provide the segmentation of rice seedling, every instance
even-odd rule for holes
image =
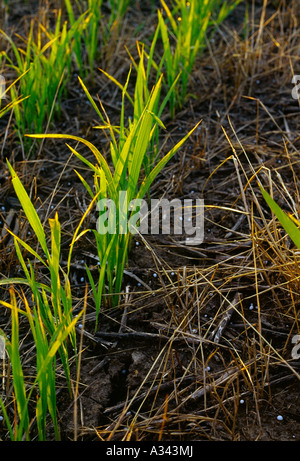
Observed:
[[[218,25],[222,23],[225,19],[241,0],[225,1],[215,0],[211,1],[193,0],[187,2],[186,0],[175,0],[173,9],[171,11],[164,0],[161,1],[167,20],[165,20],[162,12],[158,10],[158,19],[165,57],[165,69],[168,88],[172,86],[179,73],[181,74],[180,83],[171,96],[170,101],[170,114],[173,119],[176,109],[182,107],[188,96],[188,88],[189,76],[193,68],[196,58],[204,49],[206,45],[207,35],[211,38]],[[175,38],[175,46],[172,45],[172,34]]]
[[[142,96],[144,85],[136,92],[134,104],[140,107],[136,111],[140,115],[128,123],[126,128],[124,102],[130,76],[130,71],[125,84],[122,88],[122,104],[120,124],[118,128],[118,138],[116,134],[116,127],[112,126],[106,114],[101,112],[82,81],[80,81],[89,100],[99,116],[103,124],[96,128],[109,131],[111,139],[110,148],[110,154],[113,166],[113,171],[103,156],[95,146],[86,140],[77,136],[57,134],[29,135],[38,138],[58,138],[72,139],[87,146],[94,155],[97,163],[94,165],[82,155],[69,145],[70,150],[89,168],[94,177],[94,191],[82,176],[77,172],[92,200],[91,204],[81,221],[82,223],[92,207],[95,203],[107,204],[99,208],[99,217],[97,229],[91,229],[95,237],[99,261],[99,268],[98,283],[94,282],[90,269],[86,267],[89,280],[94,294],[96,309],[96,318],[98,319],[102,298],[105,293],[105,282],[109,286],[106,294],[110,295],[109,303],[118,304],[121,291],[124,269],[127,258],[131,236],[138,231],[138,213],[140,202],[148,192],[152,183],[163,168],[198,126],[200,122],[169,151],[152,169],[142,180],[141,176],[143,163],[156,126],[164,126],[154,111],[157,106],[161,88],[161,76],[149,94]],[[72,244],[85,234],[87,229],[73,236]]]
[[[7,161],[8,167],[12,177],[12,182],[17,196],[21,204],[27,218],[35,234],[41,248],[45,257],[41,256],[24,241],[20,239],[17,235],[12,234],[14,238],[17,255],[26,277],[25,279],[20,278],[5,279],[0,281],[1,286],[8,283],[24,283],[30,286],[35,301],[40,310],[42,319],[48,331],[53,335],[59,324],[65,321],[70,325],[72,321],[72,297],[70,283],[67,274],[60,268],[61,234],[61,229],[57,213],[54,219],[49,219],[49,223],[51,232],[51,250],[48,249],[46,237],[42,224],[34,207],[23,185],[9,162]],[[26,263],[20,249],[20,245],[45,267],[49,270],[51,285],[39,284],[36,280],[33,268],[30,262]],[[63,345],[60,351],[67,379],[69,379],[68,356],[67,346]],[[70,333],[70,340],[73,348],[76,352],[76,338],[75,329],[73,328]],[[48,300],[47,293],[51,293],[51,307]],[[27,265],[29,265],[29,271]]]
[[[19,324],[17,303],[14,292],[11,288],[11,305],[2,301],[1,304],[12,308],[12,333],[11,331],[12,338],[11,343],[8,339],[4,332],[0,332],[2,337],[5,338],[5,346],[11,361],[14,384],[14,391],[16,402],[17,410],[19,417],[19,424],[15,424],[15,430],[13,430],[9,420],[8,415],[3,402],[0,397],[0,403],[10,435],[11,440],[22,440],[24,434],[28,441],[29,435],[29,428],[30,420],[28,408],[28,402],[26,396],[26,392],[23,372],[21,362],[19,351]]]
[[[47,334],[47,329],[43,321],[39,304],[30,309],[26,296],[22,292],[22,300],[25,306],[25,311],[18,307],[15,289],[11,286],[10,291],[11,303],[0,301],[1,305],[11,310],[12,325],[11,332],[11,341],[1,329],[0,334],[5,339],[5,346],[11,366],[14,391],[14,404],[15,412],[13,426],[10,420],[9,414],[6,408],[9,403],[0,398],[0,406],[2,410],[11,440],[17,441],[30,440],[32,427],[35,419],[39,438],[40,442],[46,440],[47,416],[51,416],[56,441],[60,439],[58,417],[56,407],[56,355],[73,329],[77,319],[72,320],[69,325],[66,318],[49,338]],[[19,315],[27,317],[36,348],[36,376],[32,383],[26,383],[22,365],[19,347],[20,342],[19,335]]]
[[[109,1],[111,12],[109,23],[109,28],[113,28],[117,25],[119,25],[127,10],[130,4],[130,0],[109,0]]]
[[[84,12],[88,15],[84,19],[84,24],[82,28],[77,30],[74,35],[74,52],[77,64],[81,77],[89,75],[93,77],[95,66],[95,60],[100,53],[101,43],[107,43],[113,29],[118,29],[131,1],[127,0],[116,1],[112,0],[109,2],[110,10],[110,14],[107,23],[104,20],[104,16],[101,9],[103,4],[103,0],[89,0],[82,4],[76,3],[82,16]],[[65,4],[71,26],[76,23],[76,16],[71,0],[65,0]],[[85,53],[87,56],[87,66],[85,62]]]
[[[15,70],[19,76],[24,75],[20,82],[20,93],[23,98],[22,104],[14,107],[15,123],[20,136],[23,138],[24,134],[30,132],[39,133],[43,131],[46,119],[49,124],[54,113],[59,114],[61,97],[67,83],[71,68],[71,63],[74,35],[83,25],[83,16],[77,19],[68,31],[67,28],[67,23],[61,24],[61,12],[59,12],[54,32],[46,30],[44,26],[40,24],[38,28],[36,41],[34,38],[34,24],[32,21],[28,37],[24,42],[26,46],[25,50],[17,47],[14,41],[3,31],[0,32],[10,43],[16,63],[5,53],[8,64]],[[16,99],[18,93],[12,86],[11,90],[12,100]],[[27,150],[29,148],[27,139]]]
[[[88,0],[87,9],[88,10],[84,12],[89,14],[84,19],[84,27],[77,29],[74,35],[74,52],[79,72],[82,77],[88,72],[93,74],[94,70],[94,64],[100,45],[100,39],[99,32],[100,28],[101,10],[103,0]],[[74,9],[70,0],[65,0],[65,4],[71,26],[73,26],[76,22]],[[86,51],[88,63],[88,68],[86,68],[84,61],[83,51]],[[79,5],[81,10],[81,14],[84,14],[83,8]]]
[[[296,246],[300,249],[300,228],[299,230],[300,223],[295,217],[291,215],[287,215],[275,201],[260,184],[260,189],[263,196],[266,202],[281,224],[289,236]]]
[[[26,308],[21,313],[27,317],[36,348],[37,360],[37,375],[27,399],[25,391],[17,348],[18,340],[18,330],[17,305],[15,296],[13,291],[10,305],[1,301],[2,306],[11,307],[13,324],[12,339],[12,344],[9,350],[14,377],[14,382],[17,387],[15,397],[17,402],[20,425],[15,436],[19,440],[25,433],[28,438],[29,425],[28,402],[34,387],[38,384],[39,392],[36,407],[36,414],[39,438],[44,441],[47,410],[49,412],[53,422],[55,433],[55,438],[59,438],[56,410],[55,370],[57,353],[58,353],[63,367],[68,388],[71,394],[69,344],[71,345],[76,357],[76,338],[75,325],[82,313],[73,319],[71,286],[68,277],[60,267],[61,233],[60,225],[57,214],[49,222],[51,233],[51,250],[48,249],[46,236],[39,217],[24,187],[9,162],[7,161],[8,167],[12,177],[12,181],[15,191],[44,255],[42,256],[24,241],[10,231],[14,238],[16,253],[26,278],[18,277],[2,279],[0,285],[25,285],[30,287],[34,306],[30,308],[25,295],[21,298]],[[49,271],[51,286],[37,281],[32,262],[26,262],[22,253],[21,247]]]
[[[137,47],[139,59],[138,64],[127,49],[131,61],[136,71],[136,80],[134,94],[134,98],[132,98],[121,83],[102,69],[99,70],[104,74],[122,90],[131,104],[133,109],[133,118],[136,123],[141,116],[147,101],[150,95],[150,83],[151,71],[155,68],[156,74],[155,84],[157,84],[161,74],[161,70],[164,60],[164,56],[157,67],[153,57],[155,48],[159,33],[159,29],[157,26],[148,54],[146,53],[144,44],[137,43]],[[153,128],[147,152],[143,159],[143,167],[147,176],[155,164],[157,160],[159,152],[159,127],[164,128],[161,119],[164,110],[173,92],[179,77],[179,74],[162,100],[161,95],[161,87],[160,85],[158,95],[152,110],[153,117],[157,119],[157,123]],[[145,66],[145,59],[147,62],[147,66]]]

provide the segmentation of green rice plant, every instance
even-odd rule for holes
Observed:
[[[54,32],[48,31],[40,24],[38,29],[36,41],[34,38],[34,29],[32,21],[28,37],[25,41],[26,46],[25,50],[17,47],[13,40],[3,31],[0,32],[10,43],[16,63],[6,54],[7,61],[18,75],[24,75],[20,82],[20,93],[24,99],[22,104],[14,107],[16,126],[21,136],[29,132],[40,133],[44,131],[44,123],[47,118],[50,123],[53,113],[59,114],[61,97],[71,71],[71,61],[74,37],[79,28],[83,26],[83,17],[80,17],[72,26],[68,31],[67,27],[67,23],[61,24],[61,12],[59,12]],[[12,87],[11,92],[13,101],[17,96],[16,90]],[[42,44],[46,41],[45,45]]]
[[[173,119],[176,109],[182,107],[186,100],[187,96],[189,76],[193,68],[197,55],[203,51],[205,47],[207,34],[210,33],[210,39],[218,24],[219,25],[241,0],[232,0],[228,1],[218,0],[173,0],[174,9],[170,9],[165,1],[161,1],[167,20],[164,19],[163,12],[158,11],[158,19],[165,57],[165,69],[167,81],[167,85],[171,87],[178,74],[181,73],[180,84],[172,94],[170,101],[170,114]],[[173,36],[175,39],[175,46],[171,44]]]
[[[11,308],[12,318],[11,343],[1,329],[0,334],[5,340],[5,346],[11,361],[13,382],[14,386],[14,397],[16,401],[16,407],[19,418],[19,425],[16,424],[15,431],[12,428],[2,399],[0,399],[0,403],[5,420],[10,433],[11,440],[22,440],[24,435],[28,441],[29,433],[30,419],[28,405],[28,400],[26,396],[26,389],[24,377],[19,350],[19,324],[17,303],[14,291],[11,287],[10,291],[11,305],[2,301],[0,303],[6,307]]]
[[[119,30],[119,26],[125,14],[130,3],[130,0],[109,0],[110,12],[108,20],[106,21],[101,11],[103,0],[88,0],[86,1],[77,1],[76,5],[81,15],[85,12],[87,15],[84,21],[84,27],[76,31],[74,38],[74,51],[79,71],[81,77],[88,76],[93,76],[95,68],[95,61],[98,55],[102,43],[107,44],[113,30]],[[76,19],[75,9],[70,0],[65,0],[65,4],[71,26],[75,25]],[[85,65],[85,53],[87,56],[88,66]]]
[[[160,160],[156,164],[149,173],[142,177],[142,165],[154,132],[157,125],[164,126],[153,110],[157,107],[161,87],[162,75],[158,80],[146,99],[135,102],[140,105],[140,118],[129,120],[126,125],[124,103],[131,72],[130,70],[125,84],[122,88],[122,107],[119,127],[112,126],[107,116],[101,112],[82,81],[79,79],[88,98],[102,121],[102,125],[97,128],[109,131],[111,140],[110,147],[111,166],[96,147],[88,141],[77,136],[57,134],[29,135],[38,138],[66,138],[82,143],[90,149],[96,159],[96,164],[92,163],[72,147],[67,144],[73,154],[77,156],[89,169],[94,178],[94,188],[77,172],[79,177],[86,188],[91,198],[91,203],[77,228],[79,229],[86,216],[95,204],[107,204],[113,212],[108,213],[105,207],[98,209],[99,213],[98,225],[96,229],[92,229],[100,263],[99,267],[98,280],[94,281],[91,271],[86,267],[87,273],[94,295],[96,311],[96,329],[103,295],[109,294],[108,301],[114,305],[118,304],[122,286],[124,269],[126,264],[131,237],[136,231],[136,223],[132,223],[136,217],[139,206],[138,200],[143,198],[149,191],[151,185],[166,164],[174,155],[196,128],[200,122],[185,136]],[[73,237],[71,246],[90,229],[86,229],[80,233],[76,233]],[[106,292],[106,283],[108,287]]]
[[[8,230],[14,237],[16,252],[26,278],[11,278],[0,280],[0,285],[15,284],[27,284],[31,289],[34,302],[45,327],[51,336],[55,335],[57,330],[61,324],[71,325],[73,320],[72,305],[72,297],[71,288],[68,276],[60,267],[61,238],[61,228],[57,213],[54,218],[49,220],[51,235],[51,246],[50,250],[48,249],[46,235],[41,222],[35,209],[23,185],[9,162],[7,161],[8,167],[12,177],[13,187],[40,246],[44,256],[42,256],[35,250],[17,236]],[[22,247],[49,271],[50,285],[41,284],[36,279],[33,267],[30,261],[26,262],[19,247]],[[70,390],[70,376],[68,358],[68,345],[66,341],[61,346],[59,350],[61,361],[63,365],[68,384]],[[69,340],[76,353],[76,334],[74,326],[69,333]]]
[[[287,215],[267,192],[263,189],[261,185],[259,185],[261,191],[264,198],[266,202],[281,224],[289,236],[296,246],[300,249],[300,222],[291,215]]]
[[[129,95],[124,86],[113,77],[103,70],[99,69],[103,73],[122,90],[131,104],[133,109],[133,119],[136,123],[140,118],[145,107],[146,103],[150,96],[150,84],[151,72],[154,68],[156,75],[155,86],[161,77],[161,69],[164,61],[164,57],[161,58],[159,65],[155,64],[153,57],[155,48],[159,33],[159,28],[157,28],[152,41],[148,55],[145,51],[145,46],[141,43],[137,43],[137,47],[139,58],[139,63],[136,63],[129,51],[127,50],[133,65],[136,71],[136,78],[135,89],[133,98]],[[157,122],[154,126],[146,153],[143,159],[143,165],[146,175],[149,174],[156,162],[159,154],[159,127],[164,128],[164,126],[160,120],[164,110],[173,92],[179,77],[179,74],[162,100],[161,95],[161,85],[159,85],[159,91],[155,102],[152,109],[152,113]],[[145,60],[147,60],[147,66],[145,66]]]
[[[103,0],[88,0],[87,5],[83,6],[87,8],[85,19],[84,17],[84,27],[77,30],[74,35],[74,51],[80,75],[83,77],[88,72],[93,75],[95,60],[100,47],[100,38],[99,30],[100,32],[101,9]],[[66,9],[71,26],[76,25],[76,21],[74,9],[70,0],[65,0]],[[83,53],[87,53],[88,68],[85,66]],[[81,14],[84,14],[83,7],[82,5],[78,4]]]
[[[28,412],[28,401],[36,384],[38,385],[39,393],[36,406],[36,416],[40,441],[45,439],[46,416],[48,411],[52,419],[56,438],[59,438],[58,423],[56,412],[55,370],[56,366],[56,356],[58,352],[63,367],[70,394],[71,390],[69,355],[69,345],[71,345],[76,357],[76,336],[75,325],[82,314],[82,310],[77,317],[73,318],[71,288],[68,276],[60,267],[61,238],[61,229],[57,214],[49,222],[51,234],[51,246],[48,250],[46,235],[36,211],[24,187],[9,162],[7,161],[14,189],[41,248],[43,256],[10,231],[14,238],[16,253],[26,278],[16,277],[0,280],[0,285],[26,285],[30,287],[32,295],[33,305],[31,310],[24,295],[23,300],[26,309],[21,313],[27,316],[36,347],[37,361],[37,377],[26,401],[24,394],[22,376],[20,369],[20,360],[17,354],[16,347],[11,348],[10,356],[13,368],[16,359],[14,386],[21,386],[16,391],[16,398],[20,423],[16,436],[19,440],[21,435],[28,434],[29,427]],[[38,282],[36,278],[33,265],[30,259],[26,262],[22,253],[21,247],[43,265],[49,272],[50,285]],[[0,300],[0,304],[11,308],[14,321],[18,322],[15,316],[15,298],[13,297],[10,306]],[[15,330],[15,337],[12,333],[13,338],[17,338],[17,330]],[[20,374],[20,382],[17,381]]]
[[[1,306],[11,309],[11,341],[1,329],[0,334],[5,342],[5,346],[10,362],[12,372],[13,386],[14,409],[13,426],[10,420],[9,414],[6,408],[8,404],[0,397],[0,405],[11,440],[15,441],[30,440],[31,431],[35,417],[39,441],[46,441],[46,430],[47,416],[50,415],[53,424],[55,439],[60,441],[60,435],[56,403],[56,355],[73,328],[78,319],[74,319],[69,325],[65,319],[58,327],[52,336],[48,337],[39,307],[35,305],[31,310],[26,297],[22,292],[22,300],[25,306],[25,310],[18,308],[15,290],[13,285],[10,289],[11,303],[0,301]],[[36,348],[36,376],[32,383],[27,383],[24,376],[19,347],[20,342],[19,335],[19,314],[28,319]]]
[[[131,0],[109,0],[110,7],[111,9],[111,13],[109,23],[109,27],[112,28],[119,24],[124,16],[130,4]]]

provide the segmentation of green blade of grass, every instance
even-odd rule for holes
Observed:
[[[56,134],[35,134],[26,136],[39,139],[49,138],[64,139],[71,139],[84,144],[91,150],[98,162],[101,166],[105,172],[107,180],[108,186],[110,189],[110,193],[112,197],[116,197],[116,190],[114,189],[113,178],[112,174],[108,165],[106,161],[102,155],[99,151],[93,144],[86,140],[80,137],[72,135],[64,134],[66,135]],[[72,147],[68,146],[74,154],[80,158],[86,163],[88,161],[84,157],[79,155]],[[90,162],[89,165],[94,169],[93,165]]]
[[[0,286],[12,285],[16,285],[20,284],[22,285],[31,286],[31,283],[26,279],[19,277],[12,277],[8,278],[2,279],[0,281]],[[47,290],[45,291],[51,292],[51,290],[47,285],[37,282],[36,283],[37,288]]]
[[[165,155],[153,169],[150,174],[146,176],[142,183],[137,195],[136,199],[142,199],[148,191],[151,185],[156,177],[160,172],[166,164],[175,154],[197,127],[200,125],[201,121],[200,120],[193,128],[189,133],[185,136],[170,150],[168,154]]]
[[[15,190],[17,196],[20,202],[28,220],[47,258],[49,259],[49,254],[46,241],[46,237],[41,223],[37,213],[24,187],[21,182],[16,173],[7,159],[7,164],[12,177],[12,183]]]
[[[119,82],[112,76],[103,70],[104,69],[99,68],[100,71],[115,84],[123,91],[124,91],[124,86]],[[134,102],[128,92],[126,91],[125,93],[128,99],[134,107]]]
[[[294,223],[290,217],[285,213],[268,193],[263,189],[261,185],[259,185],[260,189],[265,200],[272,211],[276,216],[281,224],[292,240],[297,247],[300,248],[300,230]]]
[[[19,328],[18,309],[14,290],[11,286],[10,290],[12,313],[12,321],[11,344],[7,343],[6,347],[9,353],[13,374],[13,379],[17,408],[20,420],[15,436],[19,440],[24,431],[27,441],[29,437],[29,423],[30,421],[28,409],[28,403],[26,393],[26,389],[19,351]]]

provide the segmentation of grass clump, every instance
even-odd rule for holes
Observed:
[[[139,224],[138,215],[141,206],[141,202],[149,191],[152,183],[164,167],[193,132],[200,122],[154,165],[148,170],[143,169],[143,163],[149,166],[149,161],[146,160],[153,137],[157,127],[165,127],[158,116],[159,100],[162,81],[162,75],[149,93],[145,90],[144,82],[141,76],[144,71],[143,62],[141,58],[136,85],[136,89],[133,103],[135,110],[135,117],[126,123],[124,104],[131,72],[128,74],[126,82],[122,89],[122,105],[120,123],[118,127],[112,125],[104,111],[103,106],[99,109],[81,79],[80,80],[87,97],[102,121],[102,125],[96,128],[108,131],[110,135],[110,154],[111,166],[96,147],[88,141],[79,137],[71,135],[56,134],[34,135],[39,138],[61,138],[72,139],[86,145],[94,155],[97,164],[93,164],[68,144],[70,149],[89,169],[94,179],[94,189],[90,186],[87,180],[77,173],[88,192],[92,200],[77,229],[95,204],[100,203],[99,217],[97,229],[91,229],[95,237],[100,266],[97,284],[93,279],[91,272],[87,269],[88,277],[91,284],[95,300],[97,319],[99,314],[103,293],[109,294],[109,304],[118,305],[122,285],[124,269],[126,263],[131,236],[138,231]],[[79,234],[75,233],[71,246],[88,231],[84,230]],[[106,204],[113,204],[113,211],[107,209]],[[108,287],[106,292],[106,282]]]
[[[7,407],[10,403],[5,401],[0,397],[0,404],[9,433],[10,439],[16,441],[31,440],[35,435],[35,423],[37,428],[38,440],[46,441],[46,429],[48,425],[48,416],[50,415],[53,427],[55,440],[60,440],[60,433],[56,403],[56,360],[57,354],[64,346],[66,340],[75,324],[77,319],[68,324],[66,319],[49,335],[42,318],[41,306],[37,304],[30,308],[26,297],[23,292],[21,299],[25,306],[25,310],[19,309],[15,289],[10,287],[11,303],[0,301],[3,306],[10,309],[12,322],[11,339],[0,329],[0,334],[5,342],[5,346],[9,360],[12,374],[14,394],[14,416],[12,424]],[[28,319],[35,346],[36,358],[36,376],[31,383],[25,376],[19,348],[20,343],[19,330],[19,315]]]
[[[1,279],[0,285],[13,285],[10,290],[11,303],[0,301],[3,306],[11,309],[12,315],[12,337],[11,341],[5,336],[5,343],[11,364],[17,410],[14,429],[12,428],[4,403],[0,400],[1,407],[9,430],[11,439],[15,440],[30,439],[32,394],[37,392],[36,397],[35,413],[39,440],[45,440],[47,415],[51,416],[56,440],[60,438],[58,420],[56,409],[56,362],[59,355],[70,395],[71,393],[69,345],[71,345],[76,357],[76,338],[75,325],[83,311],[73,318],[73,303],[70,283],[68,276],[60,267],[61,238],[61,231],[57,213],[54,219],[49,220],[51,235],[51,249],[48,249],[45,233],[37,213],[26,191],[11,165],[7,161],[15,191],[44,255],[42,256],[25,242],[11,232],[14,238],[16,253],[24,273],[26,277]],[[33,338],[36,351],[36,376],[29,388],[25,382],[19,352],[19,314],[27,318]],[[25,261],[21,248],[49,271],[50,285],[37,281],[33,265],[30,260]],[[32,304],[31,308],[25,295],[21,289],[20,301],[25,305],[24,309],[18,308],[15,285],[28,286],[31,292]]]
[[[122,20],[130,4],[130,0],[123,0],[119,1],[111,0],[109,2],[110,13],[107,22],[102,11],[103,0],[89,0],[86,2],[76,3],[82,17],[83,13],[87,13],[83,21],[84,25],[81,29],[77,29],[74,36],[74,52],[79,72],[82,77],[93,76],[95,69],[95,63],[100,54],[102,43],[107,44],[114,29],[119,29]],[[75,9],[70,0],[65,0],[65,4],[69,20],[72,27],[76,22],[76,16]]]
[[[67,83],[71,70],[72,53],[75,33],[83,26],[83,16],[77,19],[68,30],[66,22],[62,25],[61,12],[59,12],[54,32],[46,29],[43,25],[39,24],[36,39],[34,35],[34,25],[32,21],[28,37],[25,41],[25,49],[18,47],[11,37],[1,30],[1,34],[9,41],[13,52],[14,59],[6,55],[7,62],[17,72],[18,76],[24,75],[21,80],[19,93],[23,98],[22,104],[14,107],[15,123],[22,143],[24,135],[28,133],[40,133],[44,131],[46,119],[50,123],[54,113],[59,114],[61,97]],[[12,99],[15,100],[18,92],[12,86],[11,91]],[[29,150],[31,141],[28,137],[25,141],[25,151]]]
[[[217,0],[174,0],[172,10],[164,0],[161,0],[163,11],[158,11],[158,21],[162,39],[165,59],[164,62],[164,70],[166,73],[167,84],[170,89],[180,73],[180,83],[175,89],[170,99],[170,114],[173,119],[176,109],[183,107],[188,95],[188,89],[189,77],[193,68],[197,56],[203,51],[206,46],[206,41],[211,38],[218,25],[222,23],[232,10],[236,7],[240,0],[229,1]],[[173,36],[176,40],[173,46]]]

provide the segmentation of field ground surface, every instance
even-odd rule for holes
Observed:
[[[76,329],[81,345],[80,377],[70,354],[72,382],[78,385],[76,404],[69,394],[59,368],[57,372],[57,402],[61,439],[91,441],[300,441],[300,359],[292,355],[293,337],[299,333],[300,278],[299,271],[300,253],[283,230],[261,195],[258,179],[286,213],[299,214],[300,132],[299,101],[292,96],[292,78],[300,72],[299,1],[266,1],[241,2],[219,27],[196,62],[189,79],[189,98],[171,120],[167,110],[162,117],[166,130],[160,130],[161,153],[166,152],[201,119],[201,124],[157,177],[150,190],[152,198],[204,199],[204,242],[198,246],[188,246],[172,235],[146,235],[132,238],[119,305],[114,308],[105,303],[100,311],[96,333],[94,301],[88,285],[86,316]],[[16,277],[19,266],[12,237],[6,227],[33,245],[30,228],[16,199],[5,159],[14,166],[48,231],[48,221],[57,211],[62,229],[62,267],[66,262],[68,245],[91,199],[74,171],[87,172],[81,161],[71,155],[64,139],[35,141],[29,158],[15,130],[13,113],[7,113],[0,121],[1,150],[0,185],[0,278]],[[137,59],[136,41],[148,42],[156,27],[159,3],[132,1],[120,27],[101,48],[93,74],[85,77],[84,82],[95,100],[99,97],[112,123],[119,123],[121,94],[118,87],[96,68],[100,67],[124,84],[130,67],[130,60],[125,45]],[[103,131],[94,129],[99,121],[80,84],[75,69],[61,101],[61,111],[46,129],[48,133],[73,134],[89,140],[106,156],[109,151],[109,142]],[[8,10],[2,2],[1,28],[10,35],[27,36],[31,20],[39,20],[51,27],[60,2],[10,1]],[[85,264],[97,272],[97,252],[88,234],[74,246],[71,278],[74,312],[82,307],[87,283]],[[20,317],[20,348],[25,380],[34,375],[35,361],[27,320]],[[0,311],[0,329],[11,331],[11,311],[3,306]],[[1,396],[13,412],[12,388],[2,380]],[[0,422],[0,438],[5,441],[9,436],[4,421]],[[14,71],[3,66],[1,73],[11,81],[15,78]],[[93,161],[93,156],[85,146],[77,146],[78,152]],[[8,287],[1,286],[1,300],[9,302]],[[47,277],[37,261],[35,268],[39,278]],[[1,50],[10,51],[9,43],[0,37]],[[91,213],[85,226],[92,226],[95,214]],[[47,438],[54,439],[50,423]]]

